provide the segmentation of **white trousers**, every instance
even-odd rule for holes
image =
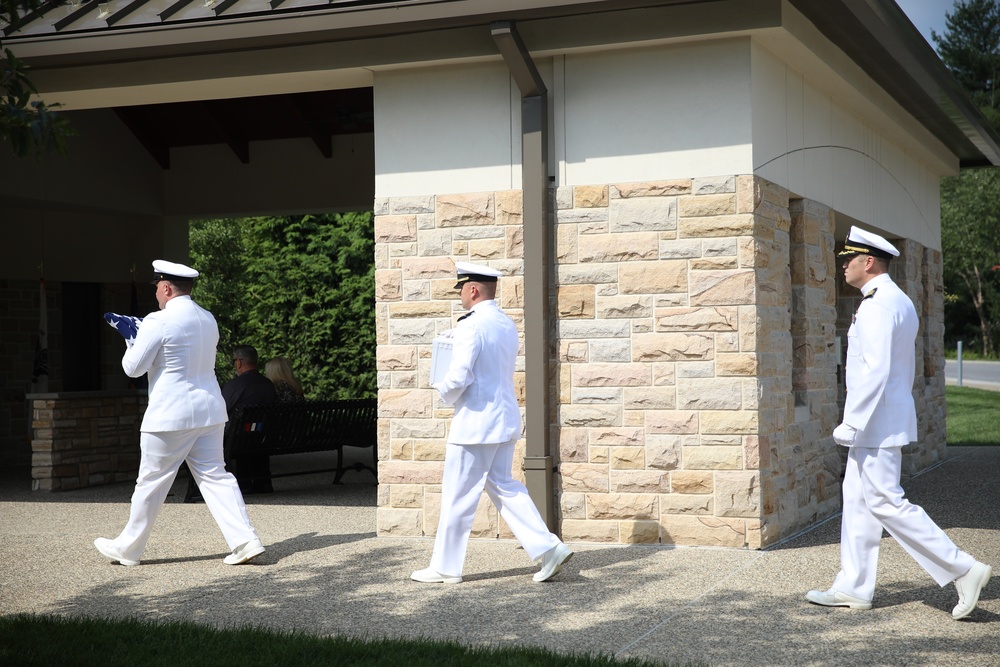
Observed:
[[[960,551],[944,531],[933,522],[923,509],[907,500],[899,483],[902,453],[900,447],[880,448],[850,447],[843,485],[843,507],[841,533],[841,570],[834,581],[833,589],[867,601],[873,600],[880,540],[884,528],[929,575],[942,587],[969,572],[975,561],[969,554]]]
[[[501,444],[463,445],[447,444],[441,498],[441,512],[430,567],[441,574],[457,576],[462,575],[471,529],[483,488],[532,561],[560,543],[559,538],[549,531],[523,484],[512,477],[511,473],[516,440]]]
[[[203,428],[165,432],[142,432],[140,439],[141,457],[138,477],[132,497],[129,520],[121,533],[113,542],[123,557],[130,560],[140,560],[149,538],[155,521],[167,496],[182,462],[186,462],[213,517],[219,526],[231,550],[258,537],[250,521],[242,495],[235,477],[225,470],[223,455],[223,440],[224,424]]]

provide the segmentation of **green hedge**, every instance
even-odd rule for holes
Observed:
[[[280,355],[289,359],[309,398],[368,398],[377,396],[375,361],[374,265],[373,213],[356,213],[193,221],[190,226],[190,252],[193,265],[202,272],[192,296],[214,314],[219,323],[220,337],[217,371],[221,383],[232,377],[231,350],[239,343],[257,347],[262,366],[267,359]]]

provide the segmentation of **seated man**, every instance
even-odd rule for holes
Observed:
[[[232,357],[237,376],[223,386],[222,391],[230,420],[227,425],[227,429],[232,427],[235,414],[238,408],[249,405],[264,405],[277,402],[277,397],[273,382],[257,371],[258,354],[254,346],[242,345],[234,349]],[[268,493],[273,490],[270,478],[269,456],[265,455],[244,456],[229,463],[244,495],[254,493]]]

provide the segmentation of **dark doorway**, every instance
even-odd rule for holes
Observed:
[[[95,391],[101,389],[100,366],[101,362],[100,341],[100,328],[103,323],[100,300],[101,294],[101,285],[97,283],[81,283],[67,282],[62,285],[63,303],[62,333],[63,337],[63,391]]]

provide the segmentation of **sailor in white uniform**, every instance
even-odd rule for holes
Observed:
[[[127,524],[116,539],[98,538],[94,546],[105,556],[124,565],[138,565],[157,517],[182,462],[186,461],[205,501],[232,551],[223,561],[234,566],[264,553],[264,548],[252,526],[236,478],[225,469],[223,458],[223,431],[228,414],[214,370],[219,333],[214,316],[191,300],[190,292],[199,273],[190,267],[157,259],[153,264],[156,297],[160,310],[144,317],[122,360],[124,372],[131,378],[149,374],[149,401],[140,429],[140,467]]]
[[[899,255],[897,249],[879,235],[852,226],[840,257],[847,283],[864,294],[849,330],[846,375],[847,396],[842,423],[832,432],[836,443],[850,448],[843,483],[843,505],[841,535],[841,570],[828,591],[810,590],[806,599],[818,605],[870,609],[874,593],[879,548],[883,527],[940,586],[955,582],[960,600],[951,613],[956,620],[970,615],[991,575],[991,567],[962,552],[922,509],[908,501],[900,484],[901,448],[917,439],[917,420],[912,394],[915,370],[915,340],[919,325],[915,306],[887,274],[889,259]]]
[[[555,576],[573,552],[549,531],[524,486],[511,475],[515,445],[521,434],[521,418],[513,383],[518,346],[518,336],[515,324],[497,305],[494,299],[500,272],[487,266],[458,262],[456,266],[461,302],[467,312],[452,331],[452,355],[446,376],[434,386],[446,405],[454,405],[454,414],[447,441],[441,495],[441,511],[430,567],[411,573],[412,580],[428,583],[460,583],[470,534],[478,502],[484,489],[532,561],[541,558],[541,570],[532,577],[537,583]]]

